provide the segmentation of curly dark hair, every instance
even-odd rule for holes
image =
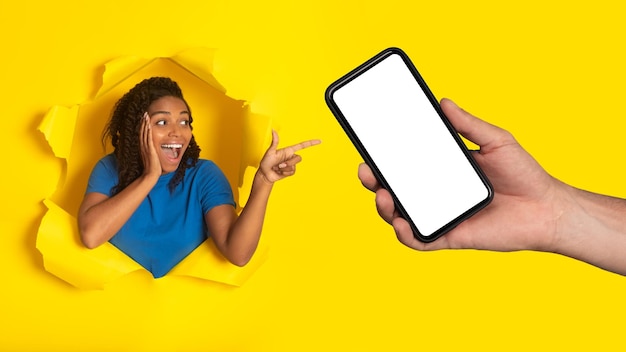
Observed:
[[[189,125],[191,129],[193,120],[189,106],[183,97],[182,91],[176,82],[166,77],[153,77],[144,80],[136,85],[116,102],[110,119],[103,132],[102,139],[104,145],[109,138],[114,149],[114,154],[117,158],[119,183],[112,190],[113,194],[117,194],[140,176],[144,169],[140,149],[139,133],[143,116],[153,102],[163,97],[170,96],[183,100],[189,112]],[[183,155],[181,162],[169,184],[170,191],[174,190],[184,177],[186,169],[195,166],[199,157],[200,149],[192,135],[189,145]]]

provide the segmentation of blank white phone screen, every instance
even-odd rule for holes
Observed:
[[[407,66],[398,54],[391,54],[385,59],[336,90],[332,98],[346,120],[414,224],[422,236],[428,237],[489,197],[489,190],[477,173],[436,111]]]

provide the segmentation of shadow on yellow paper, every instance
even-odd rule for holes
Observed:
[[[83,198],[90,172],[97,161],[112,150],[110,145],[103,148],[101,134],[116,101],[126,92],[143,79],[155,76],[168,76],[179,84],[194,114],[194,136],[202,149],[201,158],[213,160],[228,178],[239,210],[247,201],[254,173],[271,139],[271,120],[266,116],[252,113],[246,101],[229,97],[214,75],[213,65],[215,50],[199,48],[185,51],[169,58],[154,58],[122,57],[106,64],[101,87],[92,100],[69,108],[58,106],[52,107],[45,116],[39,127],[50,145],[55,156],[65,160],[65,168],[56,192],[44,200],[47,210],[40,224],[36,244],[43,257],[45,270],[75,286],[84,289],[99,289],[121,277],[132,272],[145,269],[108,242],[94,249],[87,249],[80,242],[75,216]],[[211,240],[207,240],[170,271],[166,276],[186,276],[238,286],[244,283],[266,259],[268,250],[266,236],[262,236],[256,254],[245,267],[236,267],[222,257]]]

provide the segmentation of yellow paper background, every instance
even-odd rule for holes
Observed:
[[[626,314],[624,278],[563,257],[538,253],[493,253],[473,251],[415,252],[398,245],[391,230],[376,216],[372,195],[364,191],[355,176],[359,157],[324,104],[323,91],[329,83],[386,46],[401,46],[411,57],[437,97],[451,97],[468,110],[512,131],[524,145],[553,175],[582,188],[626,198],[623,132],[626,126],[621,107],[626,73],[623,45],[625,8],[612,0],[583,3],[532,1],[523,3],[479,2],[325,1],[305,2],[211,1],[111,1],[80,5],[74,2],[1,3],[0,25],[3,35],[0,66],[4,152],[0,230],[0,350],[19,351],[161,351],[430,350],[614,350],[623,347],[623,318]],[[51,106],[71,107],[94,96],[100,86],[103,64],[120,56],[168,57],[192,47],[218,48],[216,63],[224,77],[216,77],[233,98],[249,100],[254,111],[271,116],[281,128],[281,145],[321,137],[323,145],[302,152],[304,159],[297,176],[276,185],[271,199],[264,233],[272,233],[271,253],[264,265],[240,288],[173,276],[157,280],[137,271],[98,291],[78,290],[45,271],[34,241],[45,208],[42,200],[55,192],[65,166],[36,129]]]

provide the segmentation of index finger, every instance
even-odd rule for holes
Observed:
[[[314,140],[310,140],[306,141],[287,147],[283,148],[283,149],[292,153],[294,153],[298,151],[321,143],[321,140],[315,139]]]

